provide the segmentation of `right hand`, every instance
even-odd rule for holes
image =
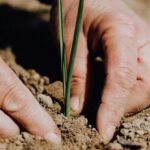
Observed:
[[[81,113],[85,106],[87,93],[88,93],[87,89],[93,90],[89,83],[89,77],[92,72],[89,72],[90,62],[89,56],[92,52],[93,55],[98,52],[104,52],[105,56],[105,61],[104,59],[106,78],[105,84],[102,95],[101,103],[97,112],[97,119],[96,121],[98,130],[106,142],[112,139],[116,128],[119,124],[122,117],[126,114],[136,112],[150,105],[149,92],[150,82],[149,78],[150,64],[147,58],[149,54],[145,48],[149,49],[150,38],[149,25],[140,18],[125,5],[122,0],[85,0],[84,7],[83,22],[79,36],[79,41],[72,78],[71,95],[71,105],[73,110],[77,113]],[[67,65],[69,62],[73,36],[79,0],[63,0],[64,20],[64,30]],[[58,21],[57,23],[55,28],[58,29]],[[56,34],[60,33],[56,30]],[[98,71],[101,68],[97,68]]]
[[[20,130],[18,123],[22,126],[28,131],[33,134],[42,136],[54,143],[61,143],[60,132],[52,119],[40,105],[31,93],[23,84],[18,78],[15,74],[4,62],[0,57],[0,136],[2,137],[13,136],[19,134]]]

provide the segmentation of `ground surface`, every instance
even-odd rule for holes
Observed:
[[[95,128],[88,124],[88,120],[84,116],[74,117],[67,119],[63,116],[62,111],[62,103],[63,99],[62,92],[62,84],[58,81],[51,83],[47,77],[39,75],[36,71],[32,70],[26,70],[20,66],[16,63],[15,58],[9,50],[0,51],[0,55],[14,71],[22,81],[31,91],[35,96],[39,102],[45,109],[54,119],[60,129],[62,133],[62,147],[59,148],[53,145],[49,142],[38,136],[34,136],[24,131],[19,135],[15,137],[7,139],[0,139],[0,150],[53,150],[57,149],[66,150],[82,150],[109,149],[113,150],[134,149],[145,149],[150,150],[150,109],[145,110],[137,115],[127,118],[123,118],[121,125],[117,131],[115,136],[112,142],[105,146],[102,144],[100,135],[98,133]],[[45,12],[49,12],[49,6],[45,5],[40,5],[40,3],[36,3],[36,9],[32,4],[37,0],[26,0],[23,4],[18,0],[0,0],[0,3],[6,3],[17,9],[22,9],[36,13],[38,12],[42,19],[47,20],[48,16],[42,13]],[[150,22],[150,12],[149,8],[150,4],[149,0],[125,0],[138,14],[144,17]]]

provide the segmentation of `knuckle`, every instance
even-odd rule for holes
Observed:
[[[2,104],[2,109],[3,109],[8,112],[11,113],[19,112],[20,110],[24,110],[23,109],[26,105],[27,101],[25,99],[24,95],[22,91],[22,88],[19,87],[19,85],[13,84],[11,85],[10,85],[6,93],[5,94]]]
[[[134,29],[135,25],[136,25],[134,20],[133,19],[133,18],[128,15],[124,13],[120,13],[120,14],[114,16],[115,21],[119,23],[120,24],[124,25],[130,28],[130,29]]]
[[[136,81],[136,75],[134,71],[130,67],[124,66],[126,67],[122,66],[118,66],[120,67],[116,68],[115,74],[116,78],[116,84],[117,84],[123,87],[129,89],[127,88],[131,88],[135,85]]]
[[[85,83],[85,77],[81,76],[77,76],[73,75],[72,77],[72,81],[71,82],[72,86],[80,85],[84,85]]]
[[[126,27],[132,31],[134,31],[136,25],[135,21],[136,23],[135,19],[134,19],[127,14],[125,13],[121,13],[117,15],[115,14],[114,13],[112,17],[111,15],[112,19],[110,20],[113,20],[113,24],[112,25],[114,24],[115,26],[117,24],[123,26],[121,27]]]
[[[103,39],[104,40],[118,36],[122,36],[122,33],[124,37],[125,36],[132,38],[136,38],[133,36],[135,35],[137,26],[136,21],[135,22],[132,18],[125,14],[122,13],[118,15],[108,14],[107,15],[103,20],[102,27],[103,25],[102,29],[103,29],[102,35]]]

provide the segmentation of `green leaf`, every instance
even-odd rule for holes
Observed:
[[[62,0],[58,0],[58,4],[59,18],[59,31],[60,45],[60,50],[61,64],[61,69],[63,81],[63,91],[65,96],[66,88],[67,73],[66,64],[65,49],[64,46],[64,31],[63,27],[64,29],[63,24],[63,13],[62,4]]]
[[[75,28],[73,41],[72,46],[70,60],[68,69],[67,78],[66,88],[65,99],[65,115],[68,116],[70,115],[70,99],[71,83],[72,75],[73,71],[75,58],[77,50],[79,36],[81,24],[82,22],[82,16],[83,12],[84,0],[79,0],[78,12],[77,17],[76,24]]]

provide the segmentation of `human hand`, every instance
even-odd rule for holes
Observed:
[[[150,35],[149,28],[148,24],[141,19],[128,8],[126,6],[122,1],[118,0],[85,0],[83,22],[80,33],[79,42],[74,68],[72,80],[71,97],[71,106],[73,110],[80,114],[83,109],[85,102],[86,91],[88,84],[88,76],[89,78],[88,69],[88,64],[90,60],[88,58],[89,52],[94,53],[97,51],[103,51],[105,55],[106,80],[101,101],[97,114],[97,128],[106,142],[112,138],[116,128],[118,126],[121,119],[124,115],[139,111],[146,107],[150,105],[149,89],[150,85],[150,81],[149,77],[150,73],[150,63],[149,59],[150,55],[149,48],[150,50]],[[66,51],[67,64],[69,63],[70,53],[72,42],[76,18],[78,4],[78,0],[73,0],[68,3],[68,0],[63,0],[64,18],[65,45]],[[103,45],[103,49],[97,49],[101,43]],[[89,44],[91,48],[89,51]]]
[[[25,87],[17,77],[13,71],[7,66],[1,58],[0,59],[0,109],[1,107],[0,114],[0,136],[3,137],[11,136],[19,134],[20,130],[18,124],[22,125],[26,130],[33,134],[42,136],[54,143],[60,143],[61,139],[60,137],[60,133],[58,129],[50,116],[49,116],[35,99],[28,89]]]

